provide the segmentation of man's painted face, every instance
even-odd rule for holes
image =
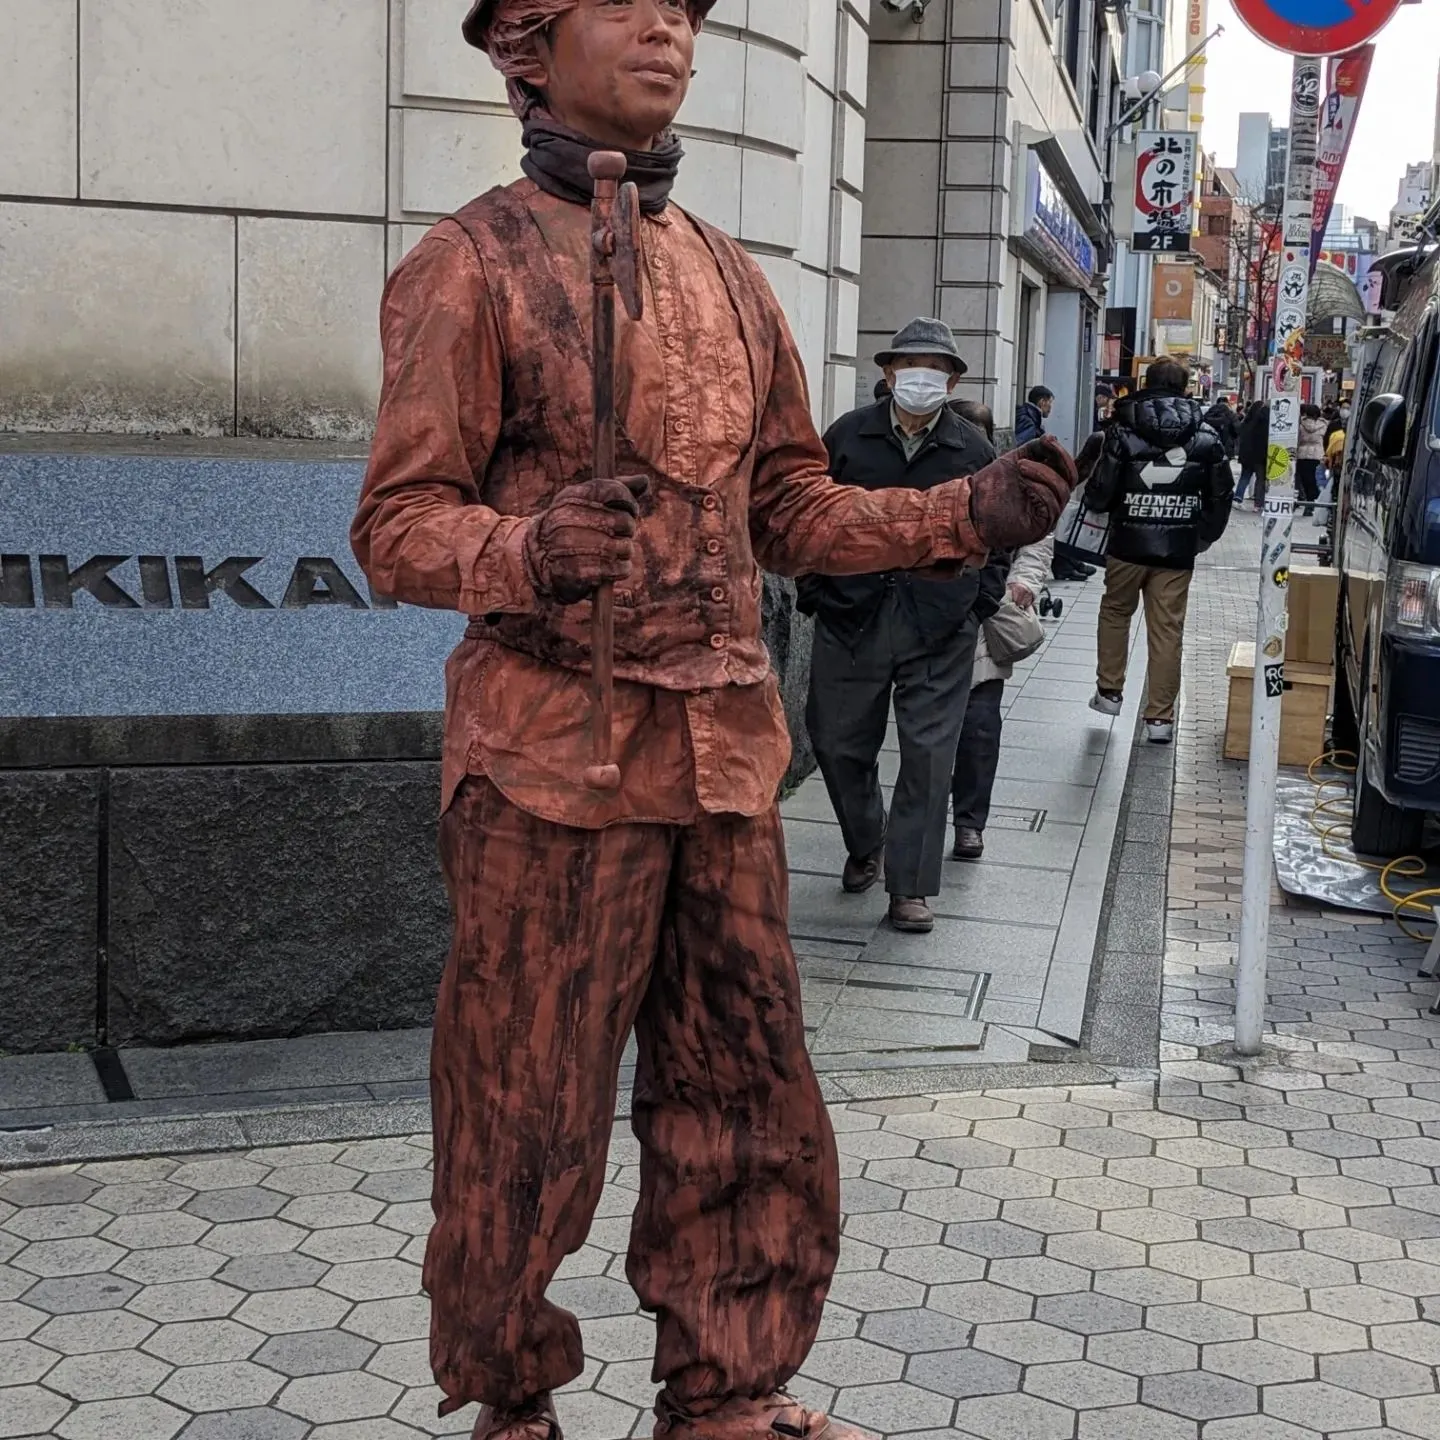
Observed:
[[[593,139],[631,149],[646,149],[671,126],[688,92],[694,57],[695,32],[688,0],[583,0],[560,17],[539,42],[539,54],[546,73],[541,85],[552,113],[563,123]]]

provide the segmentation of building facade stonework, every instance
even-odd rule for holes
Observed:
[[[991,404],[1003,429],[1030,387],[1045,383],[1057,396],[1051,428],[1065,443],[1077,444],[1088,434],[1103,290],[1105,228],[1098,211],[1109,166],[1108,133],[1120,51],[1119,15],[1092,0],[939,0],[925,9],[923,23],[872,0],[864,259],[860,303],[861,393],[867,392],[875,372],[865,361],[906,318],[934,313],[953,325],[970,365],[965,391]]]
[[[0,21],[0,314],[0,430],[364,440],[372,422],[380,371],[376,310],[387,273],[429,225],[480,192],[518,176],[519,134],[497,73],[459,38],[464,0],[189,0],[177,5],[146,0],[6,0]],[[757,255],[784,303],[806,359],[819,420],[847,407],[854,387],[868,46],[863,13],[839,0],[720,0],[697,50],[698,80],[680,120],[688,152],[676,198],[742,238]]]

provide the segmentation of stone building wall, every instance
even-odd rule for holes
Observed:
[[[1008,426],[1026,386],[1044,380],[1068,409],[1069,428],[1058,431],[1069,444],[1076,441],[1074,418],[1089,409],[1080,392],[1093,380],[1093,357],[1087,375],[1079,352],[1087,333],[1078,290],[1037,264],[1022,242],[1027,150],[1043,144],[1046,173],[1065,187],[1068,206],[1099,229],[1092,210],[1104,195],[1104,158],[1086,128],[1094,26],[1108,29],[1100,57],[1105,94],[1116,45],[1115,25],[1089,0],[935,0],[919,23],[872,0],[867,162],[870,175],[864,218],[859,388],[866,395],[875,373],[868,360],[898,326],[918,314],[937,314],[954,328],[970,365],[965,392],[994,406],[1001,429]],[[1080,81],[1073,81],[1062,62],[1064,10],[1080,5]],[[1098,286],[1083,297],[1088,316],[1098,316]],[[1029,338],[1024,358],[1015,350]]]
[[[0,430],[364,439],[372,422],[380,365],[375,313],[386,273],[431,223],[482,190],[518,175],[518,131],[489,62],[459,39],[464,0],[5,0],[0,18]],[[720,0],[698,50],[699,79],[681,119],[689,152],[677,198],[738,235],[761,257],[803,347],[819,420],[845,408],[853,389],[867,62],[866,27],[843,0]]]

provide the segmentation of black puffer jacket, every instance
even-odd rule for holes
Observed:
[[[1233,458],[1236,453],[1240,429],[1240,420],[1236,412],[1222,399],[1213,405],[1205,413],[1204,420],[1217,434],[1221,440],[1229,457]]]
[[[1230,517],[1233,478],[1225,448],[1216,432],[1204,422],[1200,403],[1188,397],[1160,390],[1145,390],[1119,404],[1100,459],[1086,490],[1086,507],[1112,515],[1108,555],[1113,559],[1166,569],[1192,569],[1197,555],[1221,537]]]

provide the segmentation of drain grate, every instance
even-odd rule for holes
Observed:
[[[1013,807],[997,806],[992,809],[989,824],[997,828],[1030,833],[1040,833],[1048,816],[1048,811],[1043,809],[1024,809]]]

